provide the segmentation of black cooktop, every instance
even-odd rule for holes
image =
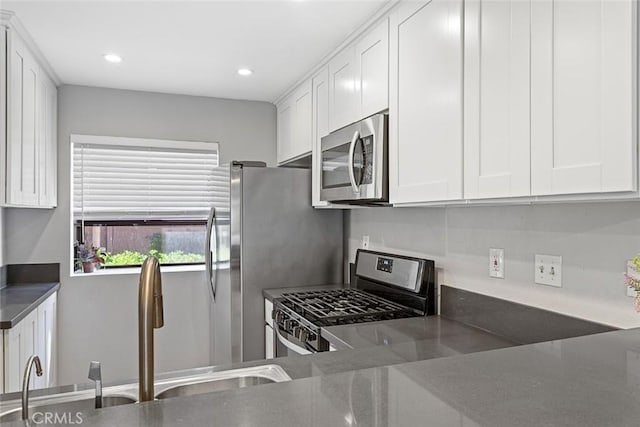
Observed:
[[[278,302],[303,317],[317,326],[331,326],[412,317],[418,316],[415,312],[404,306],[400,305],[367,292],[355,289],[341,289],[335,290],[309,291],[283,294]]]

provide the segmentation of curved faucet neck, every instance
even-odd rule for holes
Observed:
[[[139,290],[138,318],[139,322],[139,383],[140,401],[154,400],[154,389],[153,385],[154,375],[154,338],[153,329],[162,327],[164,323],[163,318],[163,305],[160,266],[157,258],[150,256],[143,263],[140,277]]]

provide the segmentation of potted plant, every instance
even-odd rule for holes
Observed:
[[[106,254],[102,248],[88,247],[81,243],[78,247],[78,256],[82,264],[82,268],[84,273],[90,273],[95,271],[96,267],[100,267],[103,262],[104,264],[105,256]]]
[[[637,312],[640,312],[640,254],[637,254],[628,264],[627,271],[624,275],[625,284],[636,292],[634,299],[634,307]]]

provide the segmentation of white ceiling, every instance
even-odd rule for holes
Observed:
[[[307,72],[324,56],[337,47],[347,36],[385,4],[387,0],[338,0],[189,1],[179,0],[135,1],[28,1],[0,0],[0,8],[14,11],[63,83],[69,84],[252,100],[273,101]],[[111,52],[121,55],[124,61],[119,64],[108,64],[101,55]],[[236,72],[239,67],[250,67],[255,73],[249,77],[240,77]]]

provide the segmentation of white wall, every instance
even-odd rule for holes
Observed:
[[[632,299],[627,297],[622,275],[625,270],[625,261],[640,251],[640,202],[618,202],[614,203],[568,204],[523,206],[434,208],[381,208],[354,210],[349,213],[349,256],[352,263],[362,235],[370,235],[371,249],[394,250],[408,254],[422,255],[435,260],[437,267],[443,269],[438,281],[454,286],[623,328],[640,326],[640,315],[633,310]],[[563,256],[563,288],[536,285],[533,281],[534,257],[535,253],[559,255]],[[488,247],[505,248],[505,279],[493,279],[488,276]]]
[[[58,311],[58,384],[85,382],[90,360],[102,361],[104,381],[110,381],[137,378],[137,303],[138,275],[70,277],[70,162],[69,137],[70,133],[173,139],[216,141],[220,143],[222,162],[237,159],[265,160],[270,165],[275,164],[275,107],[269,103],[227,100],[63,85],[58,91],[59,130],[58,209],[49,210],[7,209],[5,236],[8,249],[5,258],[6,263],[61,262],[61,283]],[[211,333],[209,322],[209,296],[203,271],[183,273],[164,273],[163,280],[165,327],[156,331],[156,372],[208,365]]]

